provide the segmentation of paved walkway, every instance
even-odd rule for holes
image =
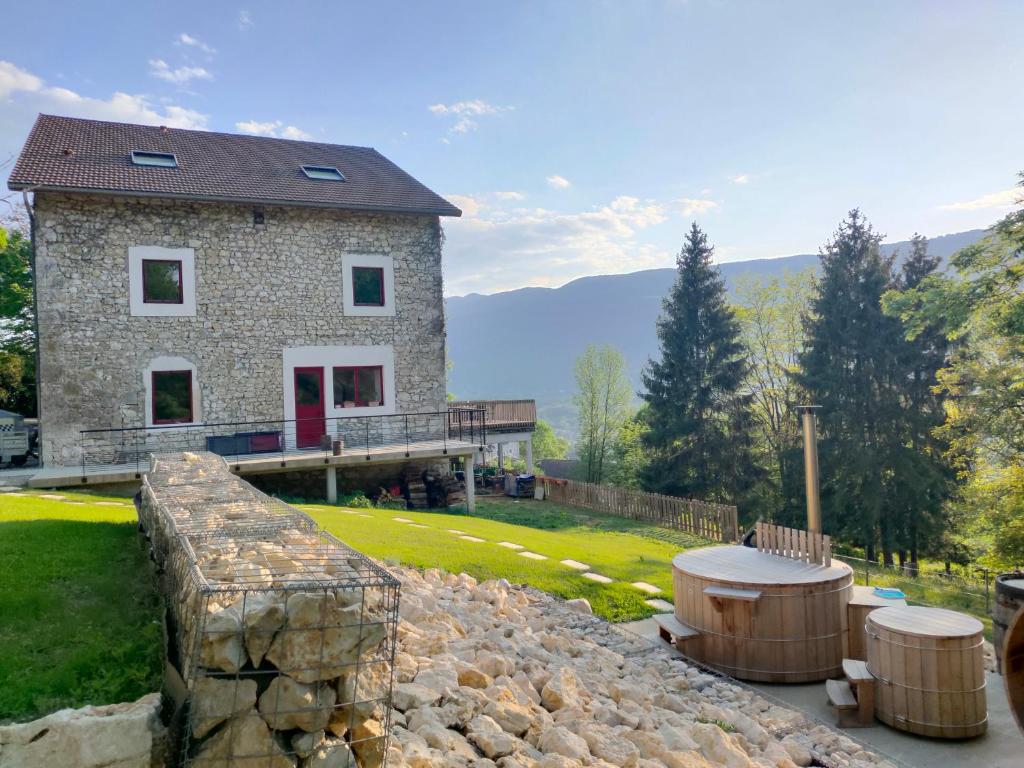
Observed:
[[[745,683],[747,685],[787,704],[871,747],[914,768],[1022,768],[1024,764],[1024,736],[1017,728],[1009,708],[1001,676],[986,672],[986,687],[989,721],[988,733],[976,739],[953,741],[922,738],[892,729],[880,723],[868,728],[842,729],[835,725],[834,711],[828,706],[823,682],[804,684],[779,684]],[[618,625],[651,640],[659,638],[658,627],[652,619]]]

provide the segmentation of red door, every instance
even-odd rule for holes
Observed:
[[[323,396],[323,367],[306,367],[294,369],[295,387],[296,444],[298,448],[319,447],[321,436],[325,434],[325,408]]]

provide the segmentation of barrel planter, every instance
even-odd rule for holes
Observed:
[[[841,674],[847,630],[847,608],[854,576],[849,566],[836,560],[830,567],[799,561],[741,546],[720,546],[685,551],[673,559],[675,618],[700,635],[687,643],[687,654],[736,678],[753,681],[791,683],[819,681]]]
[[[1019,729],[1024,733],[1024,608],[1020,608],[1009,624],[1002,653],[1002,664],[1004,684],[1011,711],[1017,723]]]
[[[1003,643],[1009,624],[1017,613],[1024,605],[1024,572],[1012,572],[999,575],[995,581],[995,600],[992,608],[993,630],[992,638],[997,664],[997,670],[1002,674]]]
[[[877,680],[875,699],[875,713],[878,720],[896,729],[933,738],[963,739],[981,735],[987,728],[987,714],[983,652],[983,626],[975,617],[943,609],[911,606],[881,608],[868,614],[868,669]]]

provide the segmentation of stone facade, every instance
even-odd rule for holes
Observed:
[[[44,193],[35,197],[37,281],[40,346],[40,428],[44,463],[63,465],[80,462],[80,429],[146,425],[146,369],[158,358],[180,358],[195,366],[197,423],[284,419],[284,350],[310,346],[367,346],[393,349],[394,381],[387,412],[404,413],[441,410],[445,401],[445,334],[442,298],[441,231],[437,217],[364,213],[328,209],[266,206],[264,224],[255,224],[252,205]],[[140,317],[131,315],[128,252],[136,245],[194,249],[196,315],[183,317]],[[394,266],[394,316],[356,317],[344,315],[342,258],[350,254],[390,256]]]

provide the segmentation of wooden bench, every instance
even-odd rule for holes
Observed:
[[[659,635],[665,641],[673,645],[681,652],[686,653],[687,643],[700,638],[700,633],[692,628],[683,624],[672,614],[659,614],[652,617],[659,627]]]

